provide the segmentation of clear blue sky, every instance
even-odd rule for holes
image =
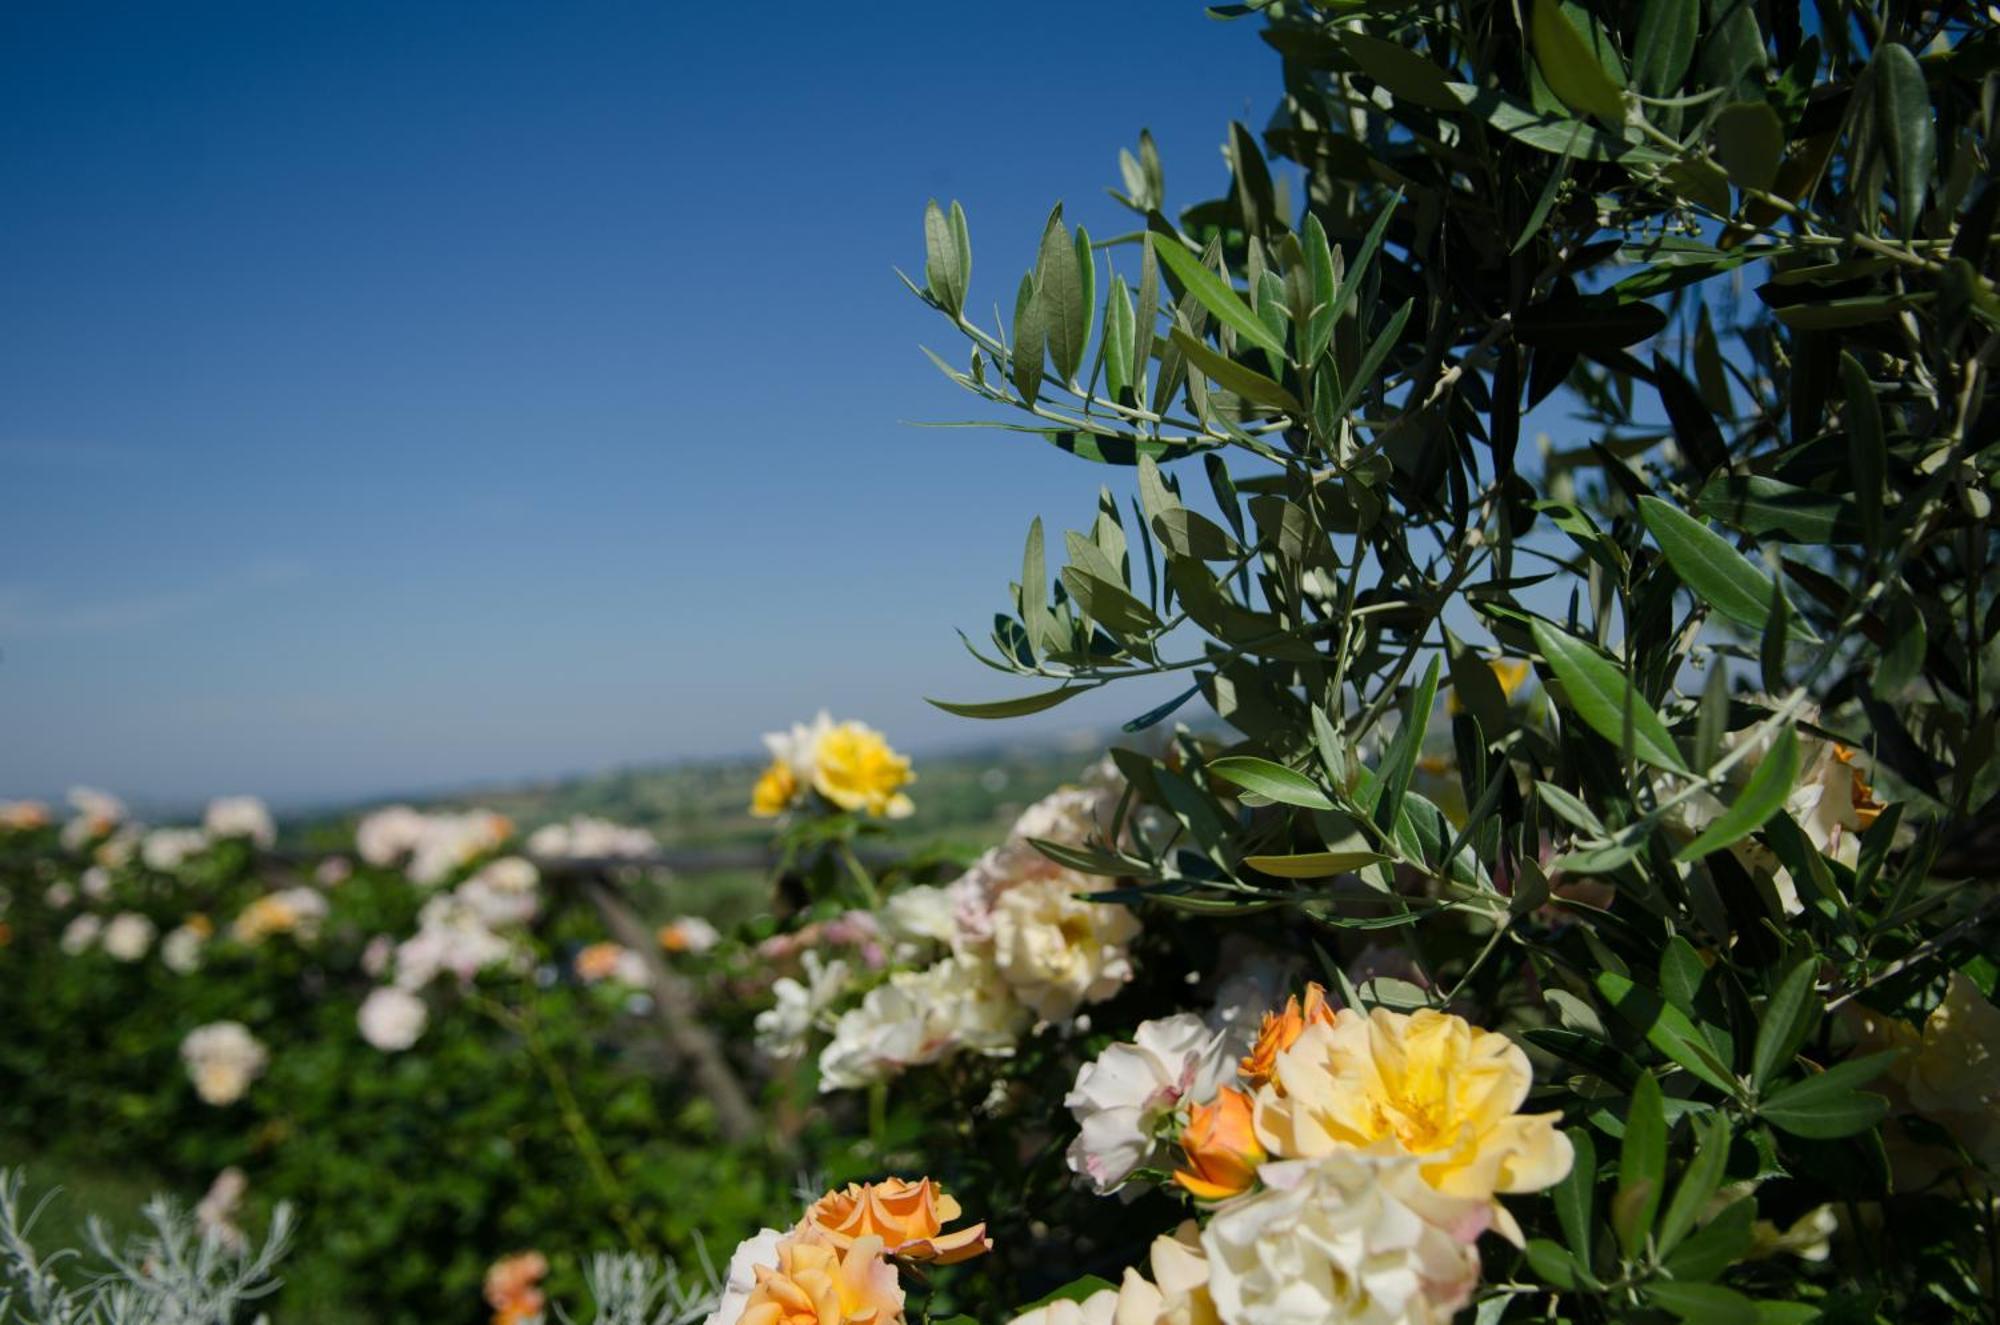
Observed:
[[[147,4],[13,0],[0,25],[0,795],[50,792],[80,780],[156,801],[252,790],[286,802],[755,749],[757,733],[829,705],[923,748],[1128,717],[1172,690],[1133,689],[1008,728],[948,718],[920,697],[989,698],[1010,688],[961,652],[952,628],[980,633],[1002,600],[1030,517],[1081,524],[1104,472],[1018,436],[909,428],[904,420],[966,417],[972,406],[918,354],[920,341],[959,357],[946,326],[903,291],[890,266],[920,273],[923,202],[959,197],[973,218],[975,306],[1009,297],[1054,199],[1101,234],[1118,227],[1116,151],[1150,125],[1166,157],[1170,201],[1212,196],[1227,178],[1219,151],[1228,119],[1264,122],[1278,67],[1251,23],[1217,24],[1192,0],[974,5],[379,3],[368,0]]]

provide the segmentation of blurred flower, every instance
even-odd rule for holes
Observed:
[[[1278,1054],[1290,1048],[1309,1025],[1333,1023],[1333,1012],[1324,989],[1317,981],[1307,984],[1303,1007],[1296,995],[1289,996],[1283,1008],[1265,1013],[1253,1048],[1239,1064],[1239,1073],[1244,1082],[1254,1089],[1271,1079]]]
[[[915,806],[900,789],[914,780],[909,759],[893,751],[880,733],[856,721],[840,722],[822,736],[815,751],[812,784],[823,797],[841,809],[877,817],[903,818],[913,812]]]
[[[489,928],[500,929],[526,924],[536,915],[540,906],[540,873],[533,863],[521,856],[505,856],[489,862],[455,889],[456,894]]]
[[[786,1233],[765,1227],[756,1235],[740,1243],[731,1256],[716,1308],[705,1318],[704,1325],[733,1325],[740,1320],[751,1294],[756,1288],[760,1270],[775,1270],[779,1262],[778,1248],[786,1240]]]
[[[244,838],[260,848],[268,849],[276,843],[276,830],[271,814],[262,800],[252,796],[231,796],[213,799],[206,808],[203,825],[208,835],[216,839]]]
[[[59,947],[65,954],[73,956],[80,955],[96,943],[102,928],[102,921],[96,914],[86,912],[73,917],[64,928],[59,940]]]
[[[208,1104],[225,1106],[238,1100],[268,1063],[268,1051],[240,1022],[225,1020],[203,1025],[190,1032],[182,1042],[180,1051],[198,1095]]]
[[[1533,675],[1532,664],[1522,659],[1499,658],[1487,660],[1487,665],[1498,683],[1504,697],[1510,702],[1516,699]],[[1446,703],[1447,714],[1456,715],[1466,711],[1457,690],[1454,686],[1448,693]]]
[[[44,802],[30,800],[0,802],[0,832],[25,832],[38,830],[47,826],[50,821],[50,811]]]
[[[395,984],[409,991],[420,989],[442,972],[449,972],[462,982],[471,981],[479,972],[506,960],[513,950],[506,940],[493,933],[476,909],[453,892],[429,898],[419,912],[417,933],[401,943],[395,951]]]
[[[1063,1102],[1079,1123],[1079,1132],[1066,1153],[1069,1169],[1088,1178],[1099,1195],[1116,1191],[1137,1168],[1156,1166],[1167,1152],[1160,1135],[1184,1102],[1210,1099],[1231,1066],[1223,1036],[1211,1031],[1199,1015],[1183,1013],[1141,1023],[1132,1042],[1111,1044],[1093,1061],[1082,1066]]]
[[[422,1035],[427,1025],[428,1009],[423,1000],[407,990],[392,985],[378,987],[371,991],[358,1010],[357,1019],[361,1035],[373,1047],[384,1052],[398,1052],[410,1048]]]
[[[754,817],[767,818],[778,816],[791,806],[800,791],[800,785],[791,767],[783,760],[774,760],[758,778],[752,789],[750,812]]]
[[[864,1236],[845,1249],[810,1234],[796,1234],[777,1245],[777,1266],[757,1269],[757,1281],[739,1318],[740,1325],[892,1325],[902,1319],[904,1297],[895,1268],[884,1258],[881,1238]]]
[[[1781,808],[1794,820],[1817,851],[1851,866],[1859,859],[1859,833],[1875,821],[1882,808],[1856,764],[1856,752],[1838,743],[1820,739],[1795,725],[1799,764],[1794,787]],[[1780,907],[1788,915],[1804,910],[1794,880],[1773,851],[1751,836],[1735,842],[1728,848],[1750,874],[1768,879]],[[1726,811],[1724,800],[1704,791],[1677,806],[1666,821],[1685,840],[1698,835]],[[1739,785],[1753,774],[1776,742],[1776,732],[1747,728],[1724,735],[1723,748],[1732,751],[1753,743],[1731,776]]]
[[[578,979],[586,983],[596,983],[608,980],[641,989],[650,983],[649,969],[640,955],[614,942],[605,941],[587,945],[576,954],[572,968]]]
[[[917,885],[900,889],[888,898],[881,911],[880,919],[883,932],[896,943],[899,955],[914,955],[949,944],[954,934],[955,901],[949,891],[940,887]]]
[[[1378,1008],[1366,1016],[1344,1008],[1329,1023],[1310,1025],[1276,1060],[1273,1080],[1256,1092],[1256,1131],[1268,1152],[1287,1158],[1309,1158],[1360,1150],[1413,1156],[1425,1181],[1447,1196],[1485,1203],[1499,1231],[1519,1245],[1519,1229],[1495,1195],[1539,1191],[1564,1178],[1573,1162],[1570,1141],[1554,1127],[1560,1114],[1517,1114],[1533,1082],[1525,1053],[1504,1035],[1476,1029],[1458,1016],[1427,1009],[1407,1015]]]
[[[164,873],[174,873],[192,856],[204,851],[208,845],[208,838],[200,829],[186,828],[160,828],[148,832],[141,841],[140,858],[149,869]]]
[[[565,823],[550,824],[536,830],[527,840],[527,849],[531,855],[548,859],[577,859],[638,858],[653,855],[658,849],[657,841],[649,831],[599,818],[578,815]]]
[[[822,1091],[856,1088],[891,1076],[912,1065],[933,1062],[961,1049],[994,1056],[1009,1055],[1026,1022],[1026,1014],[989,967],[947,959],[921,972],[898,972],[866,995],[861,1005],[842,1014],[835,1024],[832,1041],[819,1058]]]
[[[110,872],[102,866],[93,866],[84,870],[79,881],[80,890],[85,898],[99,902],[109,896],[112,890],[112,880]]]
[[[106,869],[121,869],[130,864],[137,854],[138,848],[143,832],[139,825],[127,823],[116,828],[93,847],[90,854],[96,865]]]
[[[76,850],[112,832],[126,817],[126,807],[118,798],[91,788],[79,786],[69,790],[67,799],[75,814],[64,824],[61,834],[62,845],[67,849]]]
[[[813,1229],[844,1251],[870,1236],[879,1238],[886,1254],[904,1260],[953,1264],[983,1254],[992,1247],[983,1222],[947,1233],[943,1228],[962,1214],[958,1201],[940,1191],[928,1177],[915,1182],[889,1177],[875,1183],[855,1184],[824,1194],[806,1212],[799,1229]]]
[[[513,833],[512,823],[504,816],[489,811],[476,809],[461,813],[424,816],[423,827],[406,870],[413,881],[426,886],[441,883],[452,874],[502,846]]]
[[[296,886],[265,894],[251,902],[232,924],[232,936],[237,942],[254,947],[275,934],[293,933],[302,942],[313,942],[329,910],[325,897],[312,887]]]
[[[102,946],[107,955],[121,962],[129,963],[139,961],[150,950],[157,932],[154,922],[142,914],[128,911],[118,913],[104,927],[102,934]]]
[[[224,1248],[240,1252],[247,1244],[246,1234],[234,1221],[248,1187],[247,1177],[241,1169],[232,1165],[220,1171],[195,1209],[196,1222],[206,1235],[215,1238]]]
[[[353,875],[353,863],[344,856],[325,856],[314,869],[314,882],[322,888],[333,888],[343,883]]]
[[[184,921],[166,934],[160,944],[161,961],[175,974],[190,974],[199,969],[210,928],[205,917],[196,916]]]
[[[1255,1135],[1253,1098],[1243,1091],[1224,1085],[1211,1104],[1192,1104],[1181,1141],[1186,1166],[1174,1173],[1175,1180],[1195,1198],[1206,1201],[1220,1201],[1244,1192],[1255,1184],[1257,1167],[1268,1157]]]
[[[359,962],[362,971],[372,979],[379,979],[389,970],[396,951],[396,941],[388,934],[378,934],[371,937],[363,949]]]
[[[1759,1219],[1752,1224],[1751,1245],[1743,1259],[1750,1260],[1764,1259],[1779,1254],[1789,1254],[1809,1262],[1822,1262],[1830,1258],[1832,1237],[1840,1223],[1832,1205],[1821,1205],[1807,1212],[1781,1231],[1773,1221]]]
[[[818,1024],[823,1013],[845,992],[851,971],[846,962],[837,959],[824,963],[817,952],[808,951],[803,955],[804,981],[782,976],[772,984],[775,1005],[757,1014],[754,1023],[758,1048],[775,1059],[786,1060],[802,1055],[809,1032]]]
[[[1479,1278],[1479,1256],[1470,1242],[1480,1224],[1478,1202],[1452,1202],[1424,1185],[1411,1157],[1348,1150],[1330,1153],[1315,1160],[1268,1164],[1262,1168],[1263,1190],[1220,1208],[1202,1234],[1213,1302],[1223,1321],[1261,1325],[1319,1325],[1331,1321],[1386,1325],[1443,1325],[1468,1299]],[[1456,1225],[1470,1234],[1461,1238],[1446,1230]]]
[[[810,724],[796,723],[787,731],[766,734],[762,738],[772,760],[752,790],[751,813],[758,817],[774,817],[799,802],[813,781],[820,744],[833,729],[830,714],[823,709]]]
[[[685,916],[674,919],[659,929],[656,936],[661,948],[666,952],[699,954],[709,951],[720,941],[720,933],[709,921],[697,916]]]
[[[503,1257],[492,1264],[485,1273],[483,1287],[485,1299],[494,1309],[493,1325],[522,1325],[541,1316],[547,1303],[539,1285],[550,1270],[546,1259],[539,1251],[526,1251]]]
[[[391,865],[413,850],[421,839],[425,828],[425,816],[407,805],[394,805],[371,812],[359,821],[355,834],[356,850],[365,863],[379,868]]]
[[[59,880],[49,885],[43,895],[44,903],[52,909],[59,910],[65,909],[76,901],[76,890],[72,884],[64,880]]]

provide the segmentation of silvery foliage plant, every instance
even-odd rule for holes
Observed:
[[[232,1325],[280,1286],[273,1269],[288,1249],[294,1224],[291,1207],[279,1204],[261,1247],[251,1244],[220,1225],[202,1226],[195,1216],[168,1198],[156,1196],[140,1212],[149,1230],[119,1242],[96,1216],[85,1226],[93,1260],[74,1247],[38,1254],[29,1238],[56,1193],[52,1191],[31,1207],[23,1204],[24,1175],[15,1170],[0,1170],[0,1325]]]

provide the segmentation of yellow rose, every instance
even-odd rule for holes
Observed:
[[[947,1233],[942,1228],[962,1214],[958,1201],[940,1191],[928,1177],[913,1183],[892,1177],[876,1183],[856,1184],[825,1194],[808,1209],[800,1228],[813,1230],[837,1247],[848,1248],[869,1237],[877,1238],[888,1254],[903,1259],[949,1264],[979,1256],[992,1247],[983,1223]]]
[[[756,1266],[756,1282],[737,1325],[886,1325],[903,1320],[903,1296],[895,1269],[884,1259],[882,1238],[874,1236],[861,1237],[845,1250],[813,1232],[796,1235],[777,1246],[778,1266]]]
[[[1532,665],[1525,660],[1501,658],[1488,660],[1488,666],[1497,681],[1504,696],[1510,702],[1515,699],[1533,674]],[[1446,705],[1448,714],[1455,715],[1466,711],[1455,687],[1447,695]]]
[[[1495,1199],[1496,1194],[1534,1192],[1551,1186],[1567,1175],[1573,1159],[1570,1141],[1554,1128],[1559,1114],[1518,1114],[1533,1079],[1526,1055],[1503,1035],[1477,1029],[1458,1016],[1427,1009],[1408,1015],[1378,1008],[1365,1017],[1349,1008],[1334,1014],[1329,1023],[1307,1026],[1292,1046],[1277,1055],[1273,1079],[1258,1091],[1255,1109],[1257,1138],[1271,1154],[1284,1158],[1315,1158],[1343,1150],[1415,1156],[1425,1183],[1445,1196],[1489,1202],[1497,1230],[1519,1243],[1520,1229]]]
[[[1967,977],[1955,970],[1950,976],[1945,997],[1926,1019],[1919,1049],[1909,1061],[1904,1081],[1911,1107],[1950,1131],[1981,1164],[2000,1169],[2000,1012]]]
[[[869,816],[899,818],[909,815],[915,807],[900,789],[914,780],[909,759],[895,752],[879,732],[851,720],[833,726],[819,741],[814,752],[813,786],[828,801],[846,811],[865,811]]]
[[[781,759],[775,759],[757,780],[752,793],[750,811],[754,817],[775,817],[789,807],[800,788],[789,764]]]

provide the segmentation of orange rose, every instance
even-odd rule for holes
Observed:
[[[1249,1189],[1256,1181],[1256,1168],[1268,1155],[1255,1135],[1253,1100],[1248,1093],[1224,1085],[1211,1105],[1191,1105],[1188,1124],[1180,1136],[1187,1167],[1174,1173],[1175,1180],[1199,1200],[1220,1201]]]
[[[992,1247],[983,1223],[946,1234],[942,1227],[960,1216],[961,1206],[926,1177],[914,1183],[894,1177],[872,1184],[851,1184],[843,1191],[828,1192],[810,1207],[800,1227],[816,1230],[842,1249],[870,1236],[879,1237],[888,1255],[908,1260],[953,1263],[981,1255]]]
[[[755,1266],[756,1280],[737,1325],[892,1325],[903,1320],[904,1297],[894,1268],[884,1259],[882,1238],[864,1235],[843,1248],[817,1232],[804,1231],[778,1245],[778,1266]]]
[[[548,1272],[548,1264],[541,1252],[527,1251],[500,1258],[487,1270],[484,1281],[484,1294],[487,1301],[495,1310],[493,1325],[516,1325],[541,1316],[546,1304],[538,1285]]]
[[[606,941],[588,945],[578,951],[573,962],[574,971],[578,978],[586,982],[597,982],[611,977],[618,969],[624,950],[619,944]]]
[[[1333,1011],[1328,1003],[1324,988],[1315,981],[1307,985],[1303,1009],[1297,996],[1290,996],[1283,1010],[1265,1013],[1258,1038],[1250,1054],[1241,1060],[1238,1070],[1245,1083],[1253,1089],[1271,1080],[1277,1056],[1296,1042],[1308,1024],[1332,1024]]]
[[[1872,787],[1865,779],[1860,768],[1855,766],[1856,752],[1844,745],[1834,744],[1833,756],[1841,763],[1849,766],[1851,782],[1850,802],[1860,828],[1864,830],[1872,826],[1885,807],[1875,799]]]

